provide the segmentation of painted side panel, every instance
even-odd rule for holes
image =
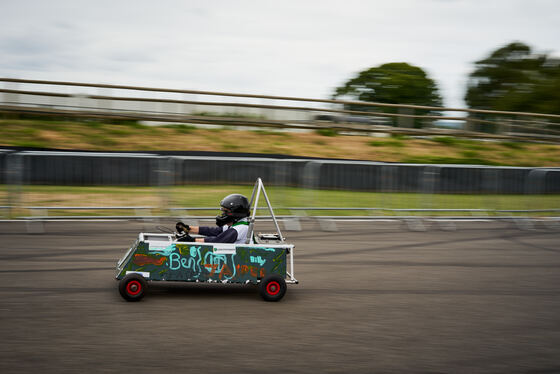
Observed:
[[[139,241],[131,254],[117,267],[117,279],[121,279],[129,272],[136,272],[149,273],[149,280],[186,281],[205,281],[243,283],[249,282],[254,283],[270,274],[276,274],[286,277],[286,249],[267,245],[250,247],[242,245],[235,246],[235,249],[226,250],[207,244],[199,244],[173,243],[166,246],[156,246],[152,243]]]

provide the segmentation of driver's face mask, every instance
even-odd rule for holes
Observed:
[[[231,212],[229,209],[221,207],[221,215],[216,216],[216,225],[221,227],[228,223],[233,221],[233,217],[231,216]]]

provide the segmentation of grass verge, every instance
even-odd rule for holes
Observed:
[[[389,209],[486,209],[495,210],[560,209],[560,195],[489,195],[455,194],[389,193],[328,190],[315,190],[287,187],[268,187],[267,191],[276,214],[298,214],[285,208],[290,207],[377,208],[388,209],[376,211],[344,210],[308,210],[307,215],[338,215],[342,216],[363,215],[423,215],[468,216],[472,213],[457,211],[431,213],[425,212],[389,211]],[[86,207],[82,210],[55,209],[48,212],[49,216],[74,215],[136,215],[134,209],[126,210],[88,210],[87,207],[111,207],[121,206],[136,207],[153,207],[152,214],[169,214],[161,207],[210,207],[205,211],[176,212],[177,215],[213,215],[218,213],[219,200],[231,193],[240,193],[250,197],[253,186],[223,185],[193,185],[156,188],[152,187],[95,187],[23,186],[13,201],[19,201],[20,208],[13,213],[19,216],[30,216],[32,212],[21,207],[37,206],[68,207]],[[4,185],[0,190],[0,201],[8,202],[8,191]],[[259,206],[265,206],[262,197]],[[535,212],[533,215],[550,215]],[[263,211],[258,214],[269,214]]]

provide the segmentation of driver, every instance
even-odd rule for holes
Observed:
[[[230,194],[223,199],[220,203],[222,213],[216,217],[216,223],[217,227],[195,226],[191,226],[187,225],[182,222],[177,222],[176,226],[176,230],[178,234],[178,241],[191,242],[216,243],[228,243],[245,244],[247,237],[249,225],[248,218],[250,214],[248,198],[240,194]],[[204,238],[193,238],[188,234],[199,234],[205,236]]]

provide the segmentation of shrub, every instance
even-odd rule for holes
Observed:
[[[164,125],[165,128],[173,129],[174,130],[181,133],[189,133],[193,132],[196,128],[195,126],[183,124],[174,124],[172,125]]]
[[[469,150],[465,150],[461,152],[462,155],[467,158],[474,158],[479,157],[479,153],[475,151]]]
[[[517,142],[511,142],[505,141],[507,142],[502,142],[501,145],[508,148],[520,150],[520,149],[524,149],[526,147],[522,144]]]
[[[391,138],[398,140],[405,140],[410,139],[410,137],[406,135],[400,134],[391,134]]]
[[[402,147],[405,145],[402,141],[390,139],[391,140],[378,140],[370,141],[369,144],[370,146],[377,147],[389,146],[392,147]]]
[[[452,146],[457,144],[461,141],[460,140],[454,137],[444,136],[439,136],[431,139],[432,141],[449,146]]]
[[[321,128],[323,129],[318,129],[317,128],[316,133],[323,136],[328,136],[330,137],[339,135],[338,134],[338,132],[336,130],[328,128]]]

